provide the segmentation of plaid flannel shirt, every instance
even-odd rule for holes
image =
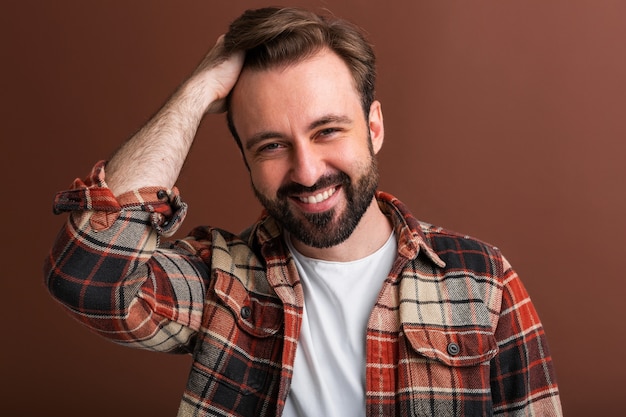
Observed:
[[[281,231],[275,219],[266,216],[239,236],[214,228],[197,228],[186,238],[173,243],[161,243],[161,237],[169,237],[180,224],[187,209],[175,189],[146,188],[115,197],[106,186],[102,161],[85,181],[76,180],[71,190],[56,195],[55,212],[72,211],[56,240],[44,267],[48,288],[75,318],[106,338],[125,345],[167,352],[192,353],[193,365],[178,416],[281,416],[289,390],[303,310],[303,293],[296,266],[281,237]],[[378,192],[379,205],[393,223],[398,241],[398,255],[369,318],[365,343],[367,357],[365,390],[367,416],[558,416],[562,414],[552,362],[542,324],[518,276],[496,247],[417,221],[397,198]]]

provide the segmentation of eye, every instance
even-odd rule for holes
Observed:
[[[263,145],[258,148],[258,153],[270,152],[278,150],[282,148],[282,144],[278,143],[273,142],[275,143],[270,143]]]
[[[318,132],[318,136],[322,137],[326,137],[331,136],[340,130],[336,128],[325,128]]]

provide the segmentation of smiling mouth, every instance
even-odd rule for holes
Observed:
[[[296,198],[303,203],[310,204],[315,204],[320,203],[326,200],[332,196],[338,189],[334,187],[329,189],[311,196],[301,196]]]

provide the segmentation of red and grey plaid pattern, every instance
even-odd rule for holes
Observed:
[[[197,228],[185,239],[171,243],[160,243],[161,237],[171,235],[182,222],[186,209],[176,191],[151,187],[114,197],[104,182],[104,163],[97,164],[88,180],[75,182],[72,190],[57,194],[55,212],[72,211],[46,260],[45,273],[48,288],[75,318],[103,336],[120,344],[160,351],[192,353],[194,361],[178,416],[280,416],[288,394],[302,316],[303,294],[297,271],[275,220],[267,216],[239,236],[214,228]],[[416,221],[400,201],[385,193],[377,193],[380,206],[393,222],[398,240],[398,255],[369,319],[367,335],[366,392],[367,416],[561,416],[561,409],[553,367],[541,322],[520,280],[497,249],[479,241]]]

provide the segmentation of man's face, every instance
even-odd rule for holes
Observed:
[[[231,106],[233,121],[240,138],[256,196],[271,215],[275,218],[297,239],[306,245],[318,248],[325,248],[339,244],[349,237],[364,213],[372,203],[378,180],[375,155],[382,145],[383,135],[382,116],[379,102],[373,102],[367,121],[351,75],[345,63],[333,52],[323,50],[311,57],[292,65],[263,70],[244,70],[233,92]]]

